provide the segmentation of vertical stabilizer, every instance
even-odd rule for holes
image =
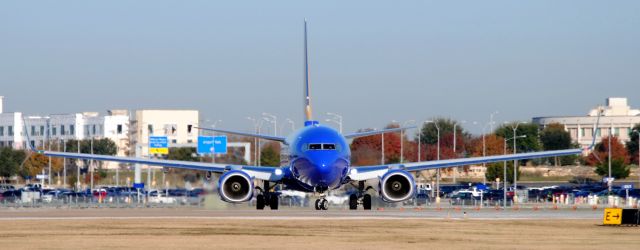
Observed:
[[[304,23],[304,78],[304,103],[305,121],[311,121],[312,119],[311,98],[310,94],[309,77],[308,50],[307,39],[307,21],[305,18]]]

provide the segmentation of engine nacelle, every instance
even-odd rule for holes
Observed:
[[[379,188],[378,188],[380,196],[387,202],[398,202],[406,200],[412,198],[415,192],[416,188],[415,182],[413,176],[408,172],[400,170],[396,170],[394,171],[390,171],[383,175],[379,183]]]
[[[249,175],[242,171],[238,170],[233,170],[223,174],[220,178],[218,182],[218,192],[222,200],[235,203],[249,201],[253,196],[253,192],[254,188],[253,181]]]

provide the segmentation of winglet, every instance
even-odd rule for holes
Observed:
[[[27,127],[27,125],[26,121],[24,117],[22,117],[23,123],[24,134],[25,134],[27,138],[27,143],[26,141],[27,148],[31,151],[38,153],[42,153],[45,151],[43,150],[39,150],[35,149],[33,145],[32,146],[31,141]]]
[[[594,125],[594,128],[592,134],[592,142],[589,146],[584,148],[584,151],[592,150],[595,145],[596,137],[597,132],[599,128],[599,122],[601,117],[604,112],[604,110],[601,110],[599,107],[598,109],[598,116]]]

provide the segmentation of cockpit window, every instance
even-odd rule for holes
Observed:
[[[336,149],[335,144],[323,144],[323,149],[326,150],[334,150]]]
[[[305,148],[308,150],[337,150],[337,148],[336,144],[330,143],[311,143]]]

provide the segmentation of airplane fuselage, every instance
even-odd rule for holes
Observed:
[[[350,148],[344,137],[339,132],[332,128],[318,124],[316,121],[309,121],[310,124],[300,129],[291,135],[288,139],[289,149],[290,153],[289,158],[290,162],[289,169],[292,176],[305,191],[323,192],[327,190],[338,188],[347,177],[350,169]]]

